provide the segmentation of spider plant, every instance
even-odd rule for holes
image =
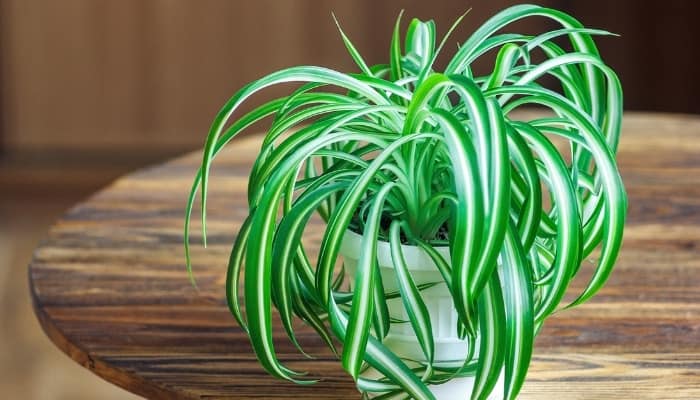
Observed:
[[[223,107],[213,120],[186,209],[185,248],[190,275],[189,235],[190,219],[197,193],[201,191],[202,231],[206,239],[206,209],[210,167],[217,154],[237,135],[264,118],[271,120],[247,183],[249,212],[235,240],[228,265],[226,292],[230,311],[249,336],[260,364],[273,376],[304,384],[316,381],[283,365],[277,357],[271,331],[277,315],[291,342],[303,351],[296,338],[294,320],[304,321],[334,351],[361,391],[381,397],[435,398],[429,387],[466,374],[476,377],[471,399],[486,399],[503,370],[505,398],[515,398],[526,376],[535,337],[545,319],[559,309],[573,307],[591,298],[608,279],[620,248],[627,205],[626,196],[615,160],[622,114],[622,90],[616,74],[601,59],[592,37],[610,33],[586,27],[564,12],[532,5],[519,5],[501,11],[478,28],[458,49],[441,72],[433,65],[458,21],[438,44],[434,22],[410,21],[402,47],[400,15],[392,32],[388,64],[368,65],[338,25],[342,40],[360,72],[345,73],[317,66],[298,66],[274,72],[241,88]],[[403,247],[417,246],[430,256],[452,300],[459,320],[458,333],[469,346],[469,355],[457,366],[440,365],[434,358],[435,345],[422,293],[428,285],[416,283],[404,265]],[[410,323],[424,357],[420,360],[401,359],[384,343],[394,324]],[[300,87],[243,115],[231,118],[245,100],[263,88],[295,81]],[[339,260],[340,245],[348,229],[362,236],[362,251],[349,284]],[[512,22],[532,17],[549,18],[562,27],[535,36],[501,32]],[[389,242],[399,290],[387,291],[377,270],[377,245]],[[321,242],[313,247],[302,239],[314,213],[326,222]],[[581,270],[590,273],[586,287],[570,302],[562,303],[570,282]],[[388,315],[386,304],[389,298],[401,298],[409,319],[401,322]],[[490,73],[475,75],[471,65],[482,56],[494,59]],[[515,110],[532,105],[549,111],[524,120]],[[592,272],[579,266],[595,252],[597,259]],[[368,367],[380,372],[380,378],[368,378],[361,373]],[[449,258],[441,257],[439,247],[449,246]]]

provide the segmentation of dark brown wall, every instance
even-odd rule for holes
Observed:
[[[599,47],[606,60],[619,73],[624,89],[627,109],[700,113],[700,82],[698,78],[700,57],[700,23],[698,17],[700,10],[700,2],[693,0],[644,1],[626,0],[604,1],[600,0],[584,1],[570,1],[562,1],[563,8],[575,15],[586,25],[601,27],[621,35],[618,39],[601,41]]]
[[[441,33],[470,5],[473,9],[453,38],[462,39],[489,15],[513,1],[373,1],[263,0],[251,1],[213,0],[118,0],[0,0],[0,132],[8,149],[108,149],[155,148],[175,151],[199,145],[213,114],[227,97],[244,83],[274,69],[297,64],[319,64],[342,69],[352,68],[329,14],[334,11],[353,40],[371,62],[384,61],[393,21],[400,8],[406,8],[406,17],[435,18]],[[700,33],[691,1],[669,0],[665,2],[607,1],[576,1],[554,0],[539,3],[553,6],[575,13],[585,24],[621,33],[621,38],[601,38],[600,45],[604,58],[618,70],[626,90],[626,105],[631,109],[700,112],[696,63]],[[544,22],[536,20],[520,27],[530,31]]]

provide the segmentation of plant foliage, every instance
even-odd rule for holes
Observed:
[[[341,38],[361,72],[350,74],[315,66],[292,67],[268,75],[243,87],[225,104],[212,123],[186,212],[185,241],[189,273],[189,221],[197,194],[200,190],[204,237],[209,170],[215,157],[233,138],[259,120],[272,119],[249,177],[248,192],[249,213],[233,245],[227,275],[227,298],[232,315],[247,332],[259,361],[270,374],[299,383],[314,383],[301,372],[290,370],[279,361],[272,338],[274,306],[290,340],[298,347],[293,321],[297,318],[313,328],[334,352],[336,338],[343,346],[337,354],[361,390],[389,397],[397,394],[416,399],[433,399],[427,385],[467,374],[477,377],[472,399],[484,399],[492,391],[501,370],[505,369],[505,398],[514,399],[525,379],[535,336],[545,319],[557,310],[582,262],[596,250],[599,256],[587,286],[568,307],[582,303],[595,294],[608,278],[620,248],[628,202],[615,160],[622,114],[622,89],[614,72],[602,62],[591,36],[609,33],[584,27],[568,14],[539,6],[521,5],[506,9],[485,22],[459,48],[441,73],[433,65],[445,42],[436,43],[436,24],[413,19],[408,26],[403,46],[400,39],[401,16],[395,23],[388,64],[368,65],[341,29]],[[462,334],[474,355],[452,369],[435,363],[430,321],[420,291],[405,267],[400,244],[418,245],[432,257],[454,300]],[[396,355],[382,343],[391,326],[385,303],[390,296],[401,296],[425,358],[416,367]],[[347,229],[363,234],[363,249],[350,291],[336,262],[342,238]],[[292,94],[266,103],[232,120],[232,115],[247,98],[265,88],[287,82],[302,83]],[[376,241],[389,241],[401,291],[386,293],[377,272]],[[549,18],[562,27],[536,36],[501,32],[515,21],[534,17]],[[327,222],[316,260],[309,259],[301,237],[314,212]],[[495,59],[491,73],[476,76],[471,64],[490,55]],[[525,121],[512,112],[528,105],[550,110]],[[373,380],[359,375],[369,365],[384,376]],[[445,260],[434,249],[449,245],[451,259]]]

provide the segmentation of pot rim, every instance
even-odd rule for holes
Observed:
[[[439,273],[436,268],[432,259],[422,248],[412,245],[406,245],[402,244],[403,253],[408,269],[412,270],[427,271]],[[347,229],[341,242],[340,254],[344,257],[357,260],[363,249],[361,245],[362,239],[361,235],[349,229]],[[382,240],[377,240],[377,257],[379,266],[386,268],[394,268],[391,256],[390,246],[389,242]],[[434,246],[435,250],[444,258],[449,266],[451,262],[450,250],[449,246]]]

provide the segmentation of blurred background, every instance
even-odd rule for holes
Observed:
[[[408,17],[436,20],[440,35],[467,9],[472,9],[453,36],[452,48],[495,11],[517,2],[486,0],[377,1],[260,0],[252,1],[216,0],[0,0],[0,394],[7,399],[128,399],[134,397],[91,375],[58,351],[42,334],[32,311],[26,284],[26,266],[33,250],[51,223],[67,208],[124,173],[201,147],[211,118],[227,98],[244,83],[284,66],[313,64],[354,71],[331,17],[332,10],[369,63],[386,62],[393,23],[402,7]],[[625,90],[627,110],[700,113],[700,81],[697,77],[700,32],[695,1],[640,2],[632,0],[554,0],[537,2],[572,13],[588,27],[603,28],[622,36],[599,38],[599,47],[604,59],[619,73]],[[515,28],[529,34],[554,27],[543,20],[532,20]],[[259,99],[282,93],[271,91]]]

